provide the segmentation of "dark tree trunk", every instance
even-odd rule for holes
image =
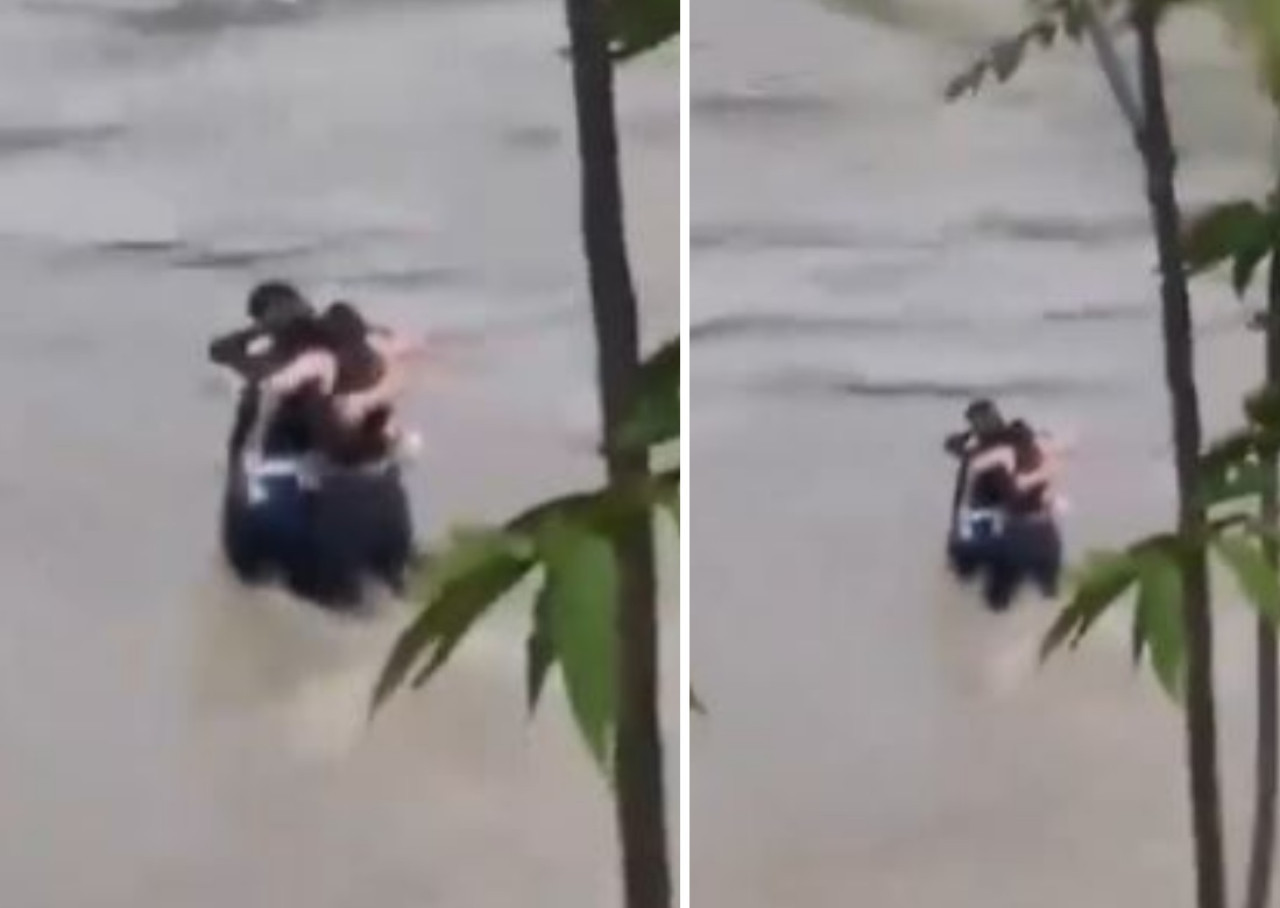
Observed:
[[[1278,667],[1276,629],[1265,619],[1260,617],[1257,628],[1257,733],[1255,757],[1255,798],[1252,838],[1247,878],[1246,908],[1265,908],[1269,903],[1276,837],[1277,754],[1280,736],[1277,720]],[[1280,386],[1280,247],[1272,252],[1269,276],[1266,328],[1266,381],[1272,388]],[[1262,520],[1267,527],[1276,527],[1280,520],[1280,504],[1277,492],[1277,464],[1275,456],[1269,456],[1262,499]],[[1280,548],[1274,538],[1264,538],[1266,558],[1273,567],[1280,567]]]
[[[1158,39],[1159,5],[1151,0],[1137,0],[1132,18],[1138,42],[1140,90],[1143,104],[1143,125],[1137,138],[1145,166],[1151,219],[1156,237],[1160,268],[1166,380],[1170,398],[1179,500],[1179,529],[1192,538],[1200,535],[1207,522],[1197,494],[1197,464],[1202,440],[1198,399],[1194,371],[1194,339],[1188,287],[1180,256],[1180,215],[1174,181],[1176,163],[1164,90],[1163,66]],[[1185,624],[1187,639],[1187,678],[1186,735],[1197,876],[1198,908],[1225,908],[1226,898],[1218,766],[1216,710],[1213,691],[1213,641],[1207,563],[1203,550],[1195,549],[1184,556]]]
[[[614,93],[614,65],[609,52],[606,0],[565,0],[570,39],[581,173],[581,215],[597,345],[599,381],[609,480],[615,487],[645,480],[650,470],[647,454],[619,453],[612,442],[634,396],[639,364],[639,339],[637,306],[626,249]],[[618,628],[619,668],[616,762],[617,814],[623,858],[625,903],[628,908],[670,908],[671,884],[668,861],[662,753],[658,705],[656,573],[652,525],[638,520],[617,541],[621,578]]]

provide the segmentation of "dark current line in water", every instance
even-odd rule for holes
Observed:
[[[962,401],[984,396],[1036,400],[1069,398],[1083,394],[1096,394],[1114,392],[1116,382],[1098,378],[1091,379],[1058,377],[1015,376],[985,380],[905,379],[878,379],[867,376],[850,376],[813,372],[805,374],[796,373],[751,383],[751,389],[774,394],[805,396],[825,396],[882,399],[898,398],[949,401]]]

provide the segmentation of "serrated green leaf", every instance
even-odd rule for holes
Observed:
[[[679,438],[681,414],[680,388],[681,374],[681,348],[679,338],[675,338],[656,350],[640,367],[630,414],[619,429],[616,440],[617,448],[624,450],[645,449],[673,441]]]
[[[1031,28],[1031,32],[1040,45],[1045,48],[1051,47],[1057,36],[1058,27],[1056,23],[1050,20],[1043,20],[1034,24]]]
[[[1146,633],[1140,610],[1135,607],[1131,628],[1131,658],[1135,666],[1139,666],[1146,649]]]
[[[429,602],[438,596],[441,590],[459,578],[465,577],[483,568],[495,559],[507,555],[516,558],[531,558],[535,551],[531,536],[504,528],[480,527],[460,527],[451,532],[445,543],[426,554],[415,571],[411,584],[411,597],[419,601]]]
[[[1063,608],[1042,641],[1040,655],[1042,662],[1064,643],[1074,647],[1099,617],[1138,580],[1138,560],[1132,552],[1125,552],[1096,554],[1086,561],[1079,571],[1073,596]]]
[[[465,557],[458,555],[454,561],[447,552],[438,563],[449,564],[451,573],[444,581],[428,583],[430,594],[421,611],[398,638],[385,664],[374,691],[372,709],[376,711],[395,690],[402,686],[407,675],[421,661],[426,660],[426,666],[412,682],[418,687],[442,666],[473,625],[487,610],[520,581],[535,564],[533,553],[495,534],[485,537],[490,544],[485,548],[474,536],[462,544],[469,547]]]
[[[674,522],[679,526],[681,522],[680,481],[680,469],[673,469],[653,477],[654,495],[653,499],[656,504],[666,510]]]
[[[1247,200],[1234,200],[1216,205],[1190,219],[1183,235],[1181,256],[1189,271],[1194,274],[1213,268],[1229,260],[1234,260],[1244,251],[1260,247],[1266,249],[1269,245],[1270,222],[1268,217],[1254,202]]]
[[[1216,474],[1233,466],[1246,462],[1254,453],[1258,434],[1254,428],[1246,427],[1227,434],[1211,443],[1199,457],[1199,466],[1202,474]]]
[[[503,529],[527,538],[536,538],[541,532],[544,525],[550,522],[576,521],[585,511],[590,509],[599,491],[571,493],[547,500],[529,508],[507,521]]]
[[[1239,250],[1236,254],[1233,266],[1232,278],[1234,290],[1238,296],[1244,296],[1251,282],[1257,267],[1271,252],[1271,246],[1268,242]]]
[[[999,42],[991,49],[991,62],[992,68],[998,80],[1004,82],[1014,73],[1022,61],[1025,37],[1021,36]]]
[[[526,670],[527,707],[531,716],[535,711],[547,676],[556,659],[556,653],[551,624],[552,618],[547,586],[545,584],[535,600],[532,625],[526,646],[527,654]]]
[[[966,95],[976,92],[981,83],[987,68],[986,60],[980,60],[964,71],[956,75],[948,82],[943,92],[944,98],[948,103],[953,102]]]
[[[539,541],[546,570],[545,593],[550,613],[552,635],[570,705],[581,734],[601,766],[608,772],[612,764],[612,738],[616,723],[616,658],[617,640],[616,619],[619,591],[618,568],[613,544],[606,538],[574,524],[553,522],[543,528]]]
[[[1139,559],[1140,584],[1134,621],[1141,627],[1141,636],[1147,642],[1153,669],[1162,686],[1173,699],[1180,702],[1184,691],[1185,659],[1185,637],[1183,623],[1183,587],[1181,570],[1178,564],[1167,552],[1149,551]]]
[[[1063,31],[1071,40],[1079,42],[1083,34],[1085,22],[1085,12],[1079,3],[1065,3],[1061,5],[1063,17]]]
[[[1199,488],[1199,501],[1206,508],[1211,509],[1259,496],[1268,483],[1269,471],[1259,463],[1245,463],[1236,465],[1225,465],[1215,473],[1207,473],[1201,477]]]
[[[1280,429],[1280,388],[1268,385],[1250,392],[1244,399],[1244,410],[1247,419],[1255,425],[1273,429]]]
[[[1273,623],[1280,622],[1280,584],[1275,571],[1267,562],[1260,545],[1250,536],[1231,534],[1222,534],[1213,539],[1213,546],[1232,573],[1241,591],[1260,614]]]
[[[612,25],[611,52],[616,60],[627,60],[661,45],[679,34],[681,25],[681,11],[680,0],[612,0],[610,5]]]

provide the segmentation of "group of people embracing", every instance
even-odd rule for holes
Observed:
[[[415,556],[412,519],[400,467],[417,437],[399,428],[394,408],[408,385],[408,372],[422,347],[389,330],[368,324],[354,305],[338,301],[319,311],[291,283],[272,280],[254,287],[247,300],[248,326],[213,339],[208,352],[213,362],[234,372],[243,382],[228,446],[228,463],[221,518],[221,540],[224,557],[237,577],[247,585],[276,584],[319,606],[346,611],[367,603],[378,591],[402,592]]]
[[[953,571],[964,581],[982,575],[984,599],[993,610],[1006,610],[1026,581],[1031,580],[1046,597],[1056,596],[1062,561],[1062,544],[1057,518],[1062,502],[1056,491],[1059,460],[1064,450],[1048,436],[1036,432],[1023,420],[1006,421],[992,400],[975,400],[966,409],[967,430],[948,437],[945,449],[959,460],[947,554]]]

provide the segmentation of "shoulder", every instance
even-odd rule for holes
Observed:
[[[1014,453],[1011,447],[1004,445],[996,445],[975,453],[970,460],[970,466],[972,470],[977,471],[1000,467],[1012,467],[1014,460]]]

